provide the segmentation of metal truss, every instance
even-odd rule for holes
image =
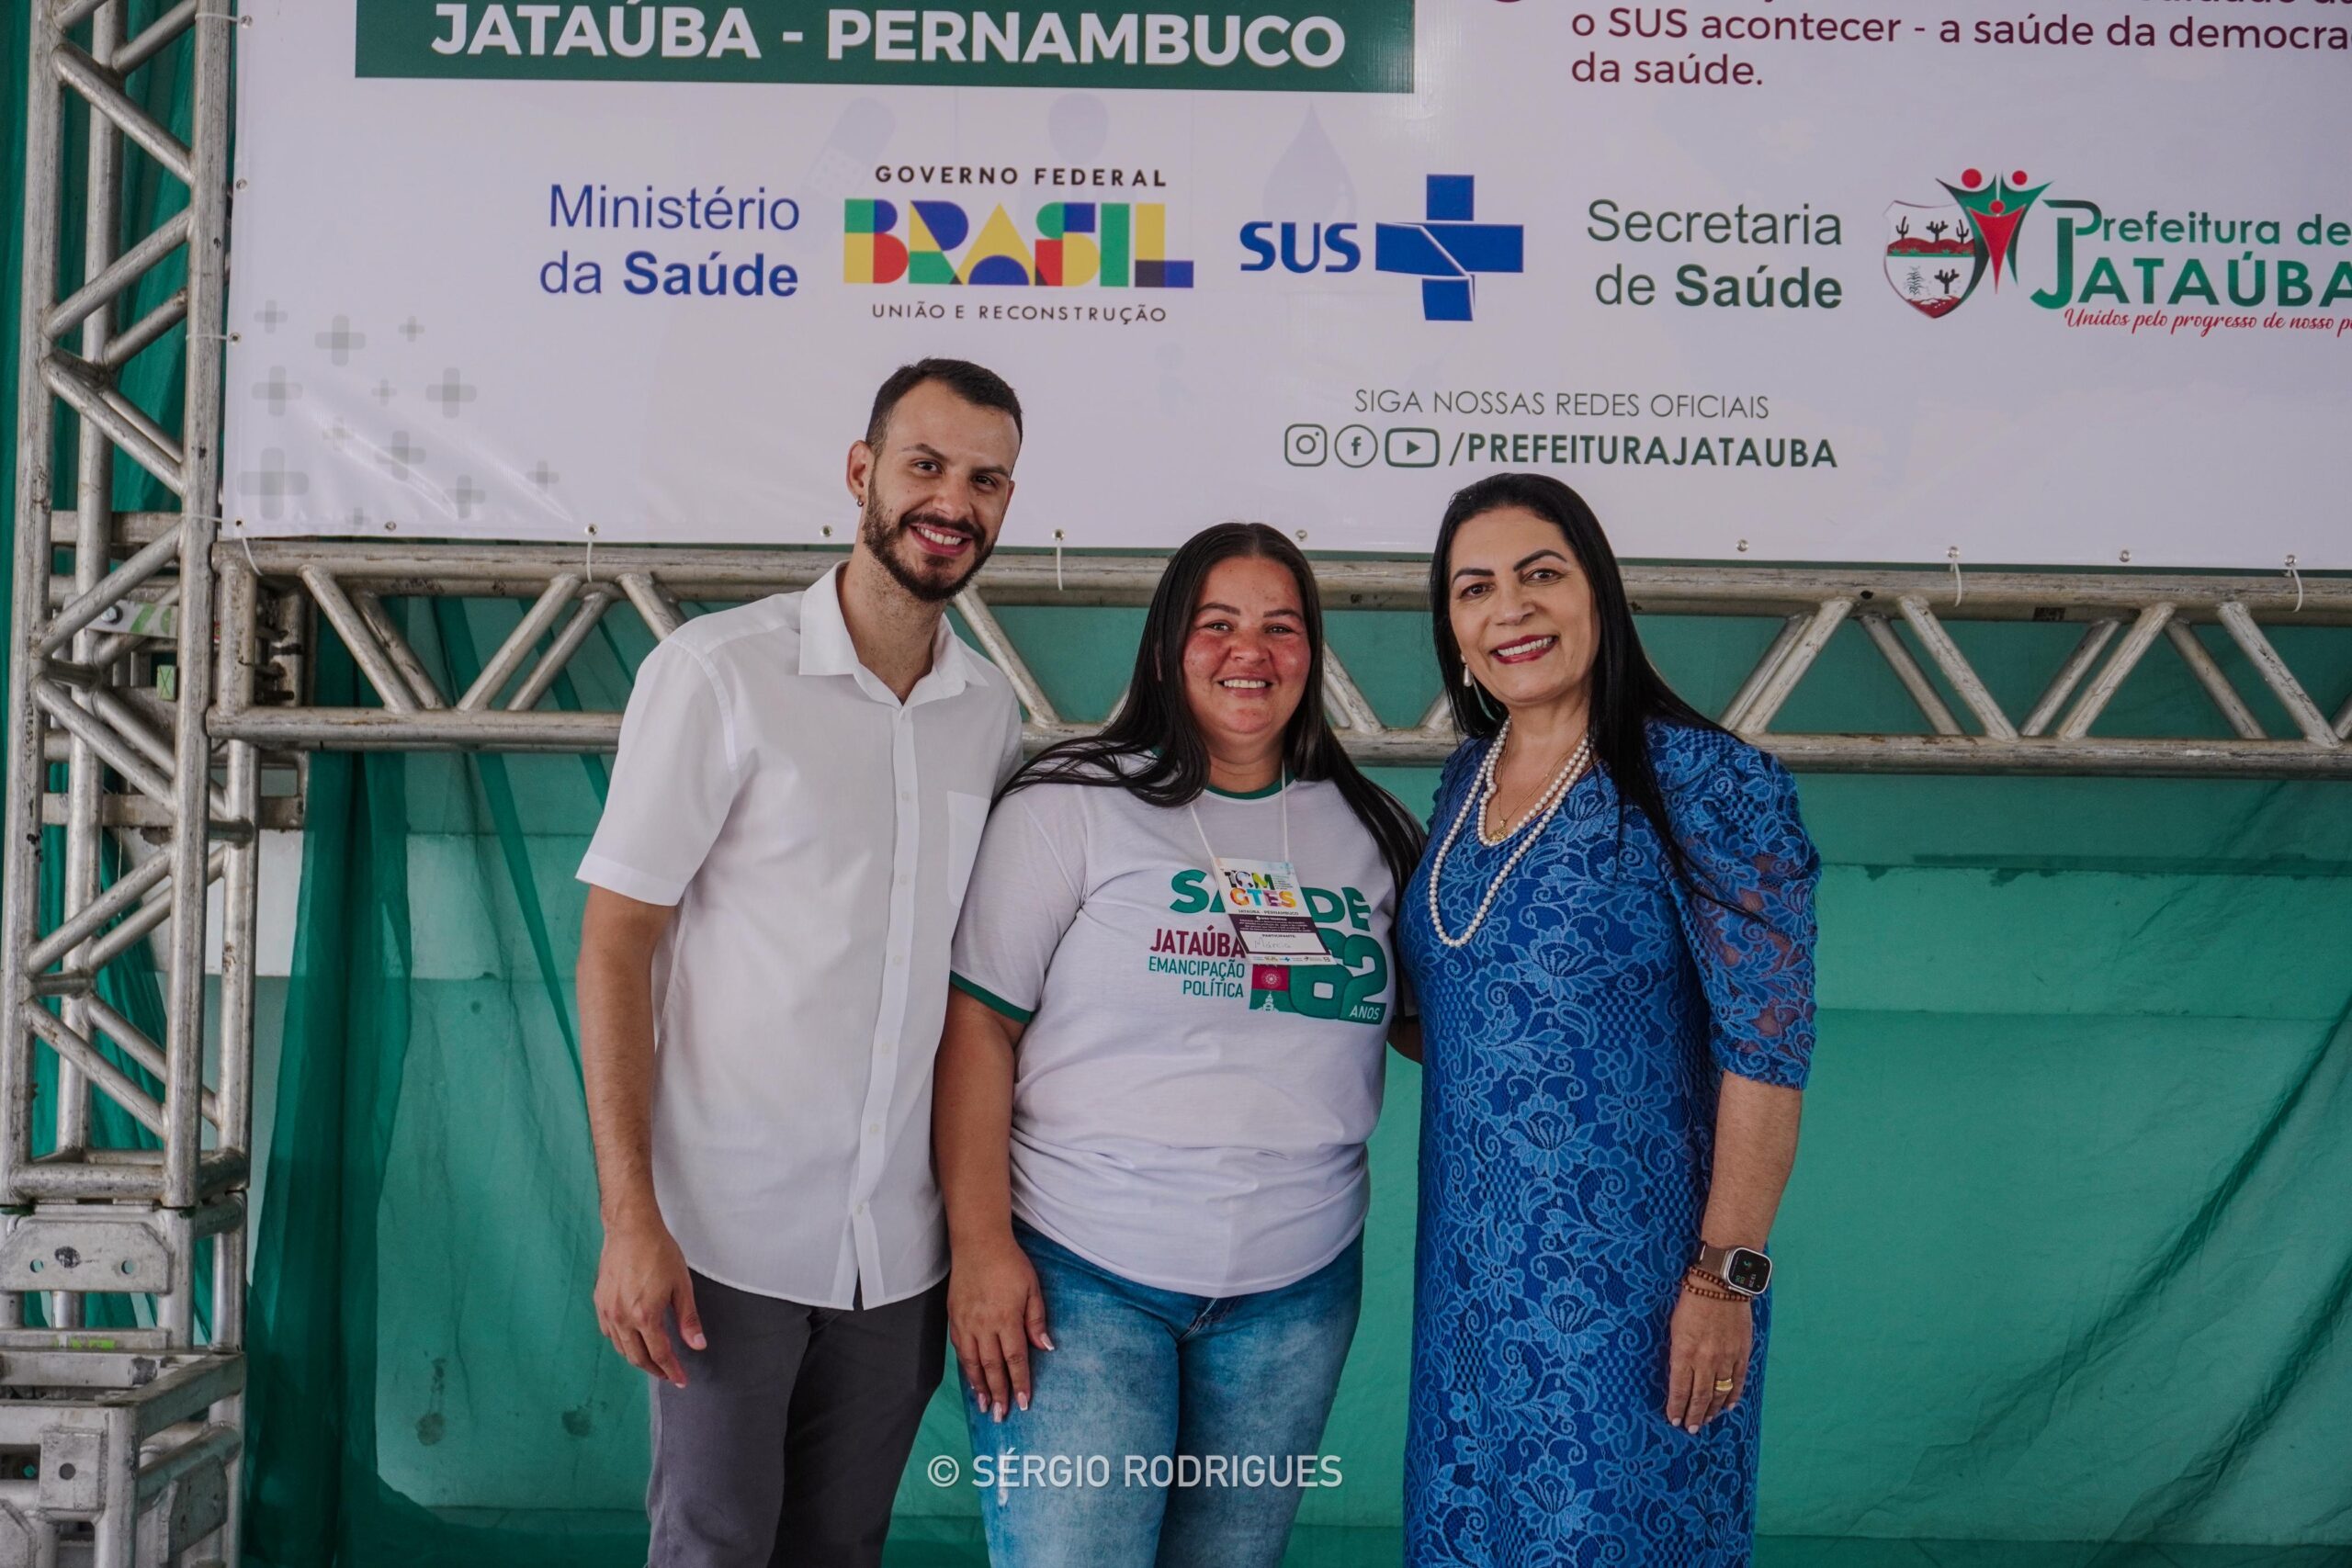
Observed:
[[[2283,582],[2247,577],[1977,573],[1958,592],[1945,572],[1902,570],[1634,566],[1625,575],[1641,614],[1739,617],[1780,622],[1721,721],[1803,770],[1847,772],[2352,777],[2352,700],[2329,716],[2267,637],[2266,624],[2352,628],[2352,581]],[[594,555],[541,547],[272,541],[219,552],[228,580],[257,573],[266,592],[303,596],[349,649],[374,691],[375,706],[259,705],[225,685],[210,725],[217,735],[281,751],[320,748],[598,750],[616,743],[618,713],[544,710],[540,700],[602,617],[616,609],[638,615],[658,638],[677,626],[687,604],[735,602],[804,586],[840,558],[838,552],[606,547]],[[1088,729],[1058,713],[991,607],[1142,605],[1160,575],[1157,558],[1005,555],[994,559],[956,605],[980,648],[1012,677],[1024,707],[1031,749]],[[1905,732],[1802,733],[1773,728],[1784,706],[1839,634],[1867,639],[1917,705],[1920,728]],[[385,604],[413,595],[527,600],[529,609],[465,693],[439,690]],[[1951,636],[1957,620],[2060,622],[2081,627],[2079,639],[2029,713],[2007,712]],[[2233,732],[2229,739],[2091,734],[2126,679],[2160,645],[2180,659]],[[1412,728],[1384,726],[1339,659],[1328,660],[1327,703],[1352,754],[1370,763],[1419,766],[1441,761],[1457,742],[1441,701]],[[1426,613],[1425,563],[1385,559],[1318,561],[1320,591],[1331,608]],[[2294,725],[2291,733],[2270,734],[2195,629],[2219,626]]]
[[[133,36],[125,0],[30,0],[18,452],[0,997],[0,1564],[233,1562],[237,1558],[254,908],[257,758],[250,743],[213,738],[215,536],[227,229],[231,17],[182,0]],[[163,1038],[154,1039],[100,994],[99,972],[157,930],[168,932]],[[220,1068],[205,1076],[206,893],[223,880],[228,920]],[[119,457],[185,505],[134,542],[118,525],[112,485]],[[85,111],[81,275],[61,269],[68,106]],[[183,327],[185,375],[164,408],[143,407],[126,387],[125,368]],[[167,54],[188,84],[193,115],[186,141],[141,107],[138,74]],[[125,187],[153,171],[186,190],[185,206],[148,233],[125,237]],[[111,800],[137,799],[146,840],[110,886],[102,886]],[[100,1329],[85,1324],[91,1294],[131,1295],[141,1326]],[[186,282],[134,318],[133,302],[161,290],[156,270],[184,257]],[[206,1322],[196,1312],[201,1243],[210,1242],[213,1303]],[[60,415],[74,422],[71,476],[51,471]],[[101,1104],[146,1134],[135,1147],[105,1138]],[[61,911],[43,911],[44,870],[62,890]],[[53,1082],[35,1098],[41,1049],[55,1058]],[[231,638],[230,700],[245,688]],[[52,527],[54,507],[71,491],[71,526]],[[249,614],[232,600],[221,624]]]

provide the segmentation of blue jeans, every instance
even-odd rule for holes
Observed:
[[[997,1422],[965,1392],[992,1568],[1277,1568],[1306,1485],[1339,1484],[1339,1466],[1317,1461],[1321,1438],[1358,1316],[1362,1284],[1361,1239],[1315,1274],[1281,1289],[1227,1298],[1194,1296],[1136,1284],[1097,1267],[1019,1223],[1015,1235],[1038,1272],[1053,1351],[1032,1350],[1033,1404]]]

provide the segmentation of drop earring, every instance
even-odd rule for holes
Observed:
[[[1466,689],[1475,689],[1476,683],[1465,659],[1463,664],[1462,685]]]

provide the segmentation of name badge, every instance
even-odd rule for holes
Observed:
[[[1216,858],[1216,863],[1229,921],[1252,964],[1273,965],[1318,964],[1331,963],[1291,863]]]

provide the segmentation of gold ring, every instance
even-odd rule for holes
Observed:
[[[1726,1393],[1731,1391],[1735,1385],[1735,1380],[1731,1378],[1724,1378],[1714,1382],[1713,1386],[1715,1393]]]

